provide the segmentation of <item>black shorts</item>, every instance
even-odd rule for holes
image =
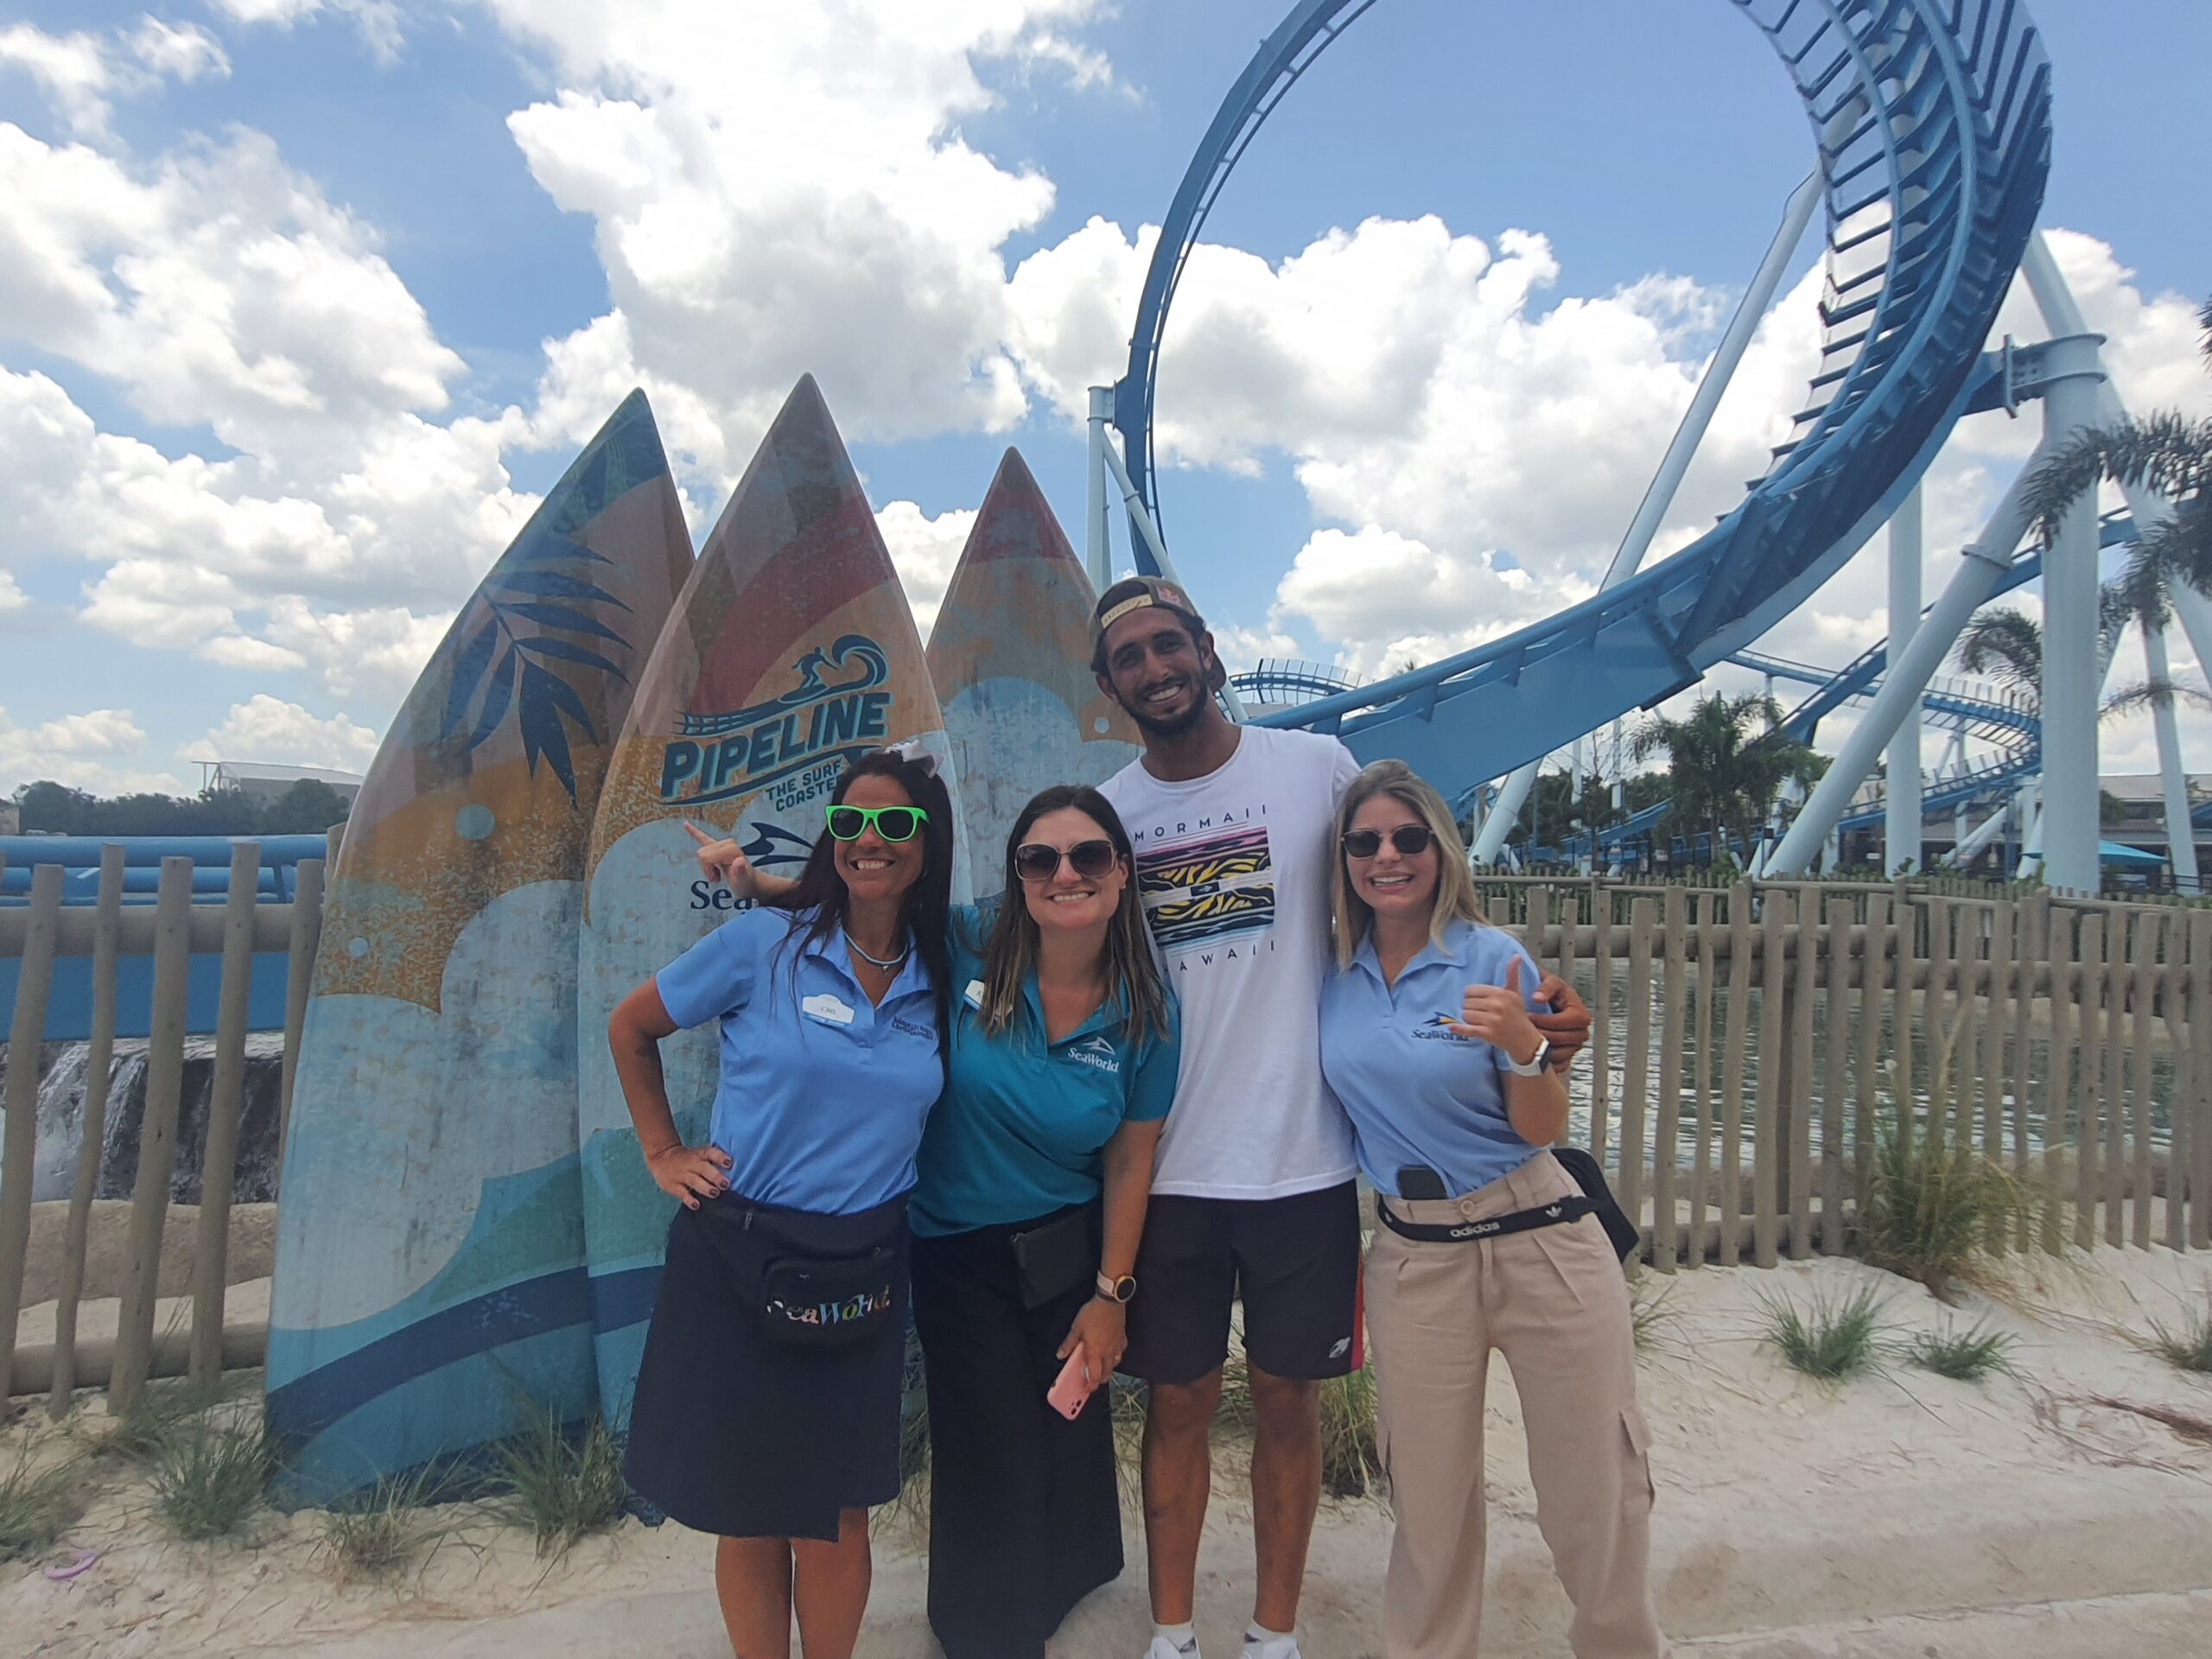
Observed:
[[[1243,1301],[1244,1348],[1251,1365],[1277,1378],[1317,1380],[1347,1375],[1357,1363],[1357,1309],[1361,1226],[1355,1181],[1279,1198],[1248,1200],[1160,1194],[1151,1198],[1135,1271],[1139,1289],[1128,1309],[1127,1348],[1120,1370],[1149,1382],[1175,1385],[1194,1382],[1220,1367],[1227,1355],[1232,1301]]]

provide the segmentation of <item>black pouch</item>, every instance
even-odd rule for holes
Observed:
[[[1553,1155],[1589,1201],[1618,1257],[1624,1262],[1639,1249],[1641,1243],[1640,1230],[1627,1217],[1612,1192],[1597,1159],[1586,1148],[1562,1146],[1552,1148]]]
[[[815,1351],[853,1346],[884,1331],[893,1315],[901,1268],[899,1252],[880,1246],[855,1258],[827,1259],[785,1255],[769,1258],[760,1273],[763,1319],[772,1338],[787,1345]]]
[[[1099,1249],[1092,1232],[1093,1211],[1081,1207],[1042,1225],[1012,1236],[1011,1242],[1024,1309],[1034,1309],[1065,1294],[1077,1286],[1094,1281]]]

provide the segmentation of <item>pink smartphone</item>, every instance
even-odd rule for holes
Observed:
[[[1078,1416],[1096,1387],[1090,1376],[1084,1348],[1079,1344],[1070,1354],[1047,1397],[1047,1403],[1065,1418],[1071,1421]]]

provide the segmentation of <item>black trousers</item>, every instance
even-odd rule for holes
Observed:
[[[1093,1289],[1087,1281],[1032,1309],[1024,1309],[1010,1239],[1035,1221],[931,1238],[915,1236],[912,1246],[912,1306],[925,1363],[931,1466],[928,1609],[931,1625],[949,1659],[1041,1659],[1046,1641],[1084,1595],[1119,1576],[1123,1562],[1109,1391],[1102,1390],[1072,1423],[1053,1412],[1045,1398],[1063,1364],[1054,1353]]]

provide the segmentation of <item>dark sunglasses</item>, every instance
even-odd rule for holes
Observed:
[[[1054,878],[1064,857],[1082,879],[1095,880],[1103,877],[1113,868],[1118,855],[1111,841],[1096,838],[1079,842],[1065,851],[1044,843],[1023,843],[1014,853],[1014,868],[1018,877],[1029,881],[1045,881]]]
[[[1431,831],[1423,824],[1406,824],[1396,827],[1388,834],[1391,844],[1401,855],[1411,857],[1427,850],[1432,843]],[[1370,830],[1348,831],[1341,838],[1342,848],[1349,856],[1363,860],[1378,855],[1384,837],[1382,832]]]
[[[887,842],[903,842],[912,839],[929,819],[925,810],[918,807],[903,805],[868,808],[841,804],[828,806],[825,816],[828,831],[834,839],[845,842],[856,841],[867,828],[873,828],[880,839]]]

